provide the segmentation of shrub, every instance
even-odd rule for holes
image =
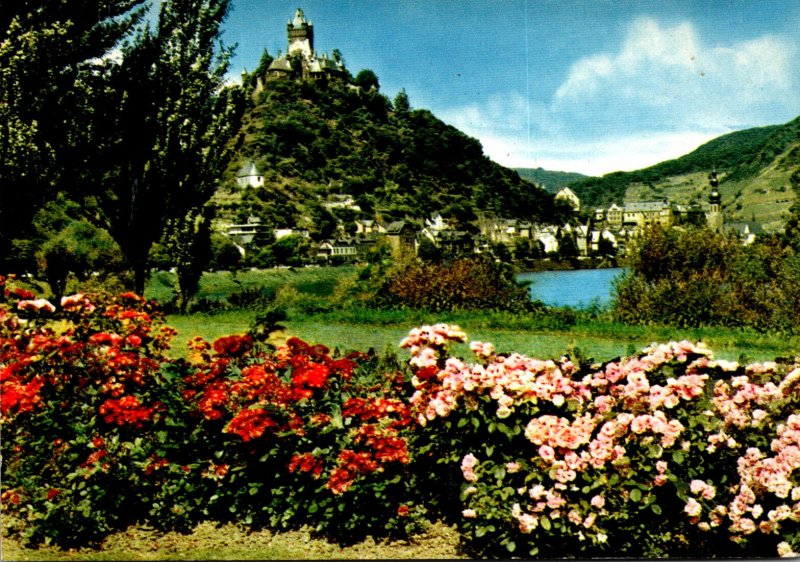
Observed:
[[[376,296],[376,302],[384,306],[398,306],[439,312],[462,309],[527,310],[532,306],[527,288],[517,283],[510,268],[487,257],[457,259],[447,263],[414,263],[407,265],[390,276]]]
[[[470,555],[687,557],[791,555],[800,545],[800,363],[740,364],[716,360],[704,345],[683,342],[654,345],[640,354],[595,365],[580,357],[540,360],[516,354],[498,355],[490,343],[472,342],[474,364],[448,354],[448,344],[467,339],[459,328],[442,324],[413,329],[401,345],[410,350],[412,375],[394,357],[354,352],[343,357],[295,338],[276,348],[263,342],[282,316],[276,310],[262,316],[252,333],[222,337],[211,343],[195,337],[185,360],[164,357],[173,333],[152,304],[133,294],[64,297],[60,309],[0,277],[0,427],[3,449],[2,508],[14,517],[10,530],[30,539],[68,546],[94,541],[135,521],[166,529],[187,529],[201,520],[229,521],[282,530],[307,525],[337,541],[348,544],[369,535],[405,537],[428,521],[442,518],[459,523]]]
[[[548,362],[515,354],[497,356],[491,344],[472,342],[478,362],[469,364],[446,353],[449,342],[467,340],[457,327],[440,325],[413,330],[402,345],[410,349],[415,370],[412,410],[422,430],[413,441],[419,458],[431,453],[429,498],[451,477],[454,464],[462,476],[460,523],[472,555],[568,557],[763,556],[767,553],[792,553],[800,544],[800,365],[767,363],[744,366],[714,359],[706,347],[685,342],[654,345],[643,353],[601,365],[578,365],[566,357]]]
[[[706,229],[694,228],[683,231],[653,226],[632,249],[630,271],[616,283],[616,298],[613,313],[619,321],[637,323],[657,323],[686,327],[708,325],[747,326],[766,331],[796,331],[800,323],[800,293],[797,289],[800,279],[796,251],[784,245],[776,238],[768,238],[747,247],[742,246],[735,238],[713,233]]]

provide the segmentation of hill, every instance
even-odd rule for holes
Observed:
[[[376,89],[364,90],[342,80],[319,83],[311,81],[279,80],[267,82],[264,90],[256,94],[244,120],[241,149],[228,171],[227,182],[213,200],[223,216],[237,221],[253,215],[276,227],[295,226],[309,228],[315,238],[325,237],[337,218],[347,223],[354,218],[380,218],[385,222],[411,217],[422,218],[438,211],[465,224],[475,221],[478,211],[490,211],[504,217],[547,221],[558,220],[558,207],[549,193],[486,157],[479,142],[436,118],[431,112],[399,103],[397,107]],[[264,173],[264,187],[242,189],[235,186],[236,171],[249,159]],[[358,205],[359,210],[324,205],[348,196]]]
[[[605,206],[615,202],[649,200],[667,197],[675,203],[691,203],[705,201],[708,194],[708,175],[713,169],[719,173],[724,216],[727,221],[755,221],[771,232],[781,229],[800,188],[800,117],[786,124],[748,129],[722,136],[703,145],[685,156],[633,172],[617,172],[598,178],[589,178],[569,184],[586,206]]]
[[[515,171],[524,179],[541,186],[550,193],[555,193],[562,188],[580,180],[586,179],[589,176],[574,172],[550,171],[540,168],[514,168]]]

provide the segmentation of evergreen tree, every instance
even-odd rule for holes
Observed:
[[[403,87],[394,98],[394,108],[397,113],[401,115],[408,113],[411,109],[409,97],[405,89]]]
[[[220,26],[228,11],[229,0],[167,0],[161,6],[157,29],[146,28],[123,51],[123,62],[114,69],[112,86],[107,105],[105,157],[108,167],[99,199],[108,230],[120,247],[134,273],[134,289],[140,293],[144,289],[150,248],[161,236],[169,219],[181,219],[205,204],[214,192],[235,147],[230,144],[239,127],[244,106],[242,88],[225,86],[225,76],[232,52],[220,44]]]

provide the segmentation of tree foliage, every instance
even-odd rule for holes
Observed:
[[[135,287],[143,291],[149,249],[160,237],[169,219],[181,219],[204,204],[216,190],[219,179],[230,158],[231,141],[238,129],[243,108],[243,95],[239,88],[225,86],[225,76],[232,51],[220,45],[220,26],[228,10],[229,0],[172,0],[162,4],[156,31],[145,28],[123,51],[123,62],[112,70],[112,86],[106,106],[105,157],[109,167],[98,195],[108,230],[120,246],[136,275]]]
[[[92,0],[41,2],[29,0],[0,0],[0,256],[11,257],[12,240],[32,236],[32,218],[39,208],[61,191],[77,192],[85,180],[86,162],[92,152],[93,115],[91,109],[94,94],[99,88],[103,69],[111,52],[142,16],[137,8],[145,0]]]
[[[654,227],[632,247],[630,272],[618,283],[614,314],[624,322],[654,322],[684,327],[705,325],[748,326],[761,330],[795,332],[800,324],[800,257],[795,249],[782,243],[779,237],[768,237],[749,246],[742,246],[737,239],[700,228],[689,229],[684,231]]]
[[[354,91],[343,81],[331,81],[327,84],[287,81],[270,81],[246,122],[245,138],[240,157],[256,155],[260,168],[271,171],[264,194],[270,206],[283,205],[309,216],[313,213],[308,202],[335,193],[351,194],[370,219],[377,213],[394,220],[453,209],[463,216],[474,216],[477,210],[490,210],[501,216],[558,222],[571,212],[558,207],[549,194],[487,158],[479,142],[441,121],[428,111],[411,109],[406,96],[398,94],[393,107],[388,98],[375,90]],[[249,196],[254,212],[259,205]],[[371,77],[362,71],[361,80]]]

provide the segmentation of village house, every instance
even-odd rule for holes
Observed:
[[[327,264],[332,263],[347,263],[357,261],[361,255],[358,246],[353,240],[347,239],[329,239],[322,242],[318,245],[317,256],[318,260]]]
[[[273,230],[273,234],[276,240],[286,237],[296,235],[305,238],[309,238],[310,234],[309,230],[305,229],[287,228],[277,228]]]
[[[566,201],[572,206],[575,211],[580,211],[581,205],[579,197],[568,187],[564,187],[556,193],[555,198],[557,200],[561,200]]]
[[[246,160],[237,174],[236,181],[238,186],[243,188],[248,187],[262,187],[264,184],[264,177],[260,172],[252,160]]]

